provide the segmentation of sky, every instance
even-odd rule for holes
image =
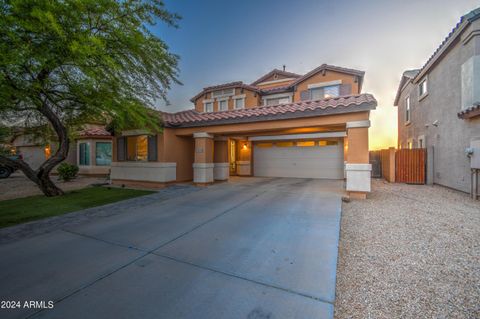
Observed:
[[[480,6],[480,0],[357,0],[353,1],[341,0],[320,1],[306,0],[289,1],[281,0],[272,1],[268,0],[219,1],[207,0],[165,0],[167,9],[182,16],[178,29],[159,24],[152,28],[153,33],[166,42],[172,52],[180,56],[180,80],[183,85],[173,85],[168,95],[169,103],[159,102],[160,109],[171,112],[194,108],[189,99],[208,86],[234,81],[249,83],[275,68],[281,69],[284,64],[287,71],[303,74],[324,63],[366,71],[362,92],[373,94],[378,102],[377,110],[371,112],[370,149],[379,149],[396,145],[397,135],[397,110],[393,103],[403,71],[421,67],[464,14]]]

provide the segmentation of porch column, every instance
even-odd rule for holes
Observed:
[[[194,183],[202,184],[206,184],[214,182],[214,176],[213,171],[214,167],[213,160],[214,150],[213,135],[203,132],[199,133],[194,133],[193,136],[195,140],[195,149],[193,169],[194,171]]]
[[[229,176],[228,148],[228,142],[226,137],[215,137],[214,142],[214,166],[213,170],[214,180],[218,180],[223,181],[228,180]]]
[[[350,197],[354,198],[365,199],[367,193],[371,191],[371,164],[369,164],[368,130],[370,123],[369,119],[364,121],[355,121],[346,123],[348,143],[347,161],[345,169],[346,175],[346,189]]]

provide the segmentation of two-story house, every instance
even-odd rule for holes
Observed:
[[[368,149],[369,112],[377,106],[373,95],[360,93],[365,72],[324,64],[303,75],[275,69],[249,84],[235,82],[206,87],[192,98],[193,109],[175,113],[163,113],[163,132],[150,132],[146,130],[135,130],[115,132],[111,182],[119,184],[136,184],[153,186],[176,181],[192,181],[198,184],[206,184],[219,180],[226,180],[232,175],[248,176],[347,179],[346,187],[352,196],[364,198],[370,190],[370,169]]]
[[[464,153],[474,140],[480,140],[480,7],[463,16],[460,21],[453,29],[421,69],[409,70],[403,73],[394,103],[398,108],[398,148],[427,148],[430,159],[427,170],[427,181],[466,192],[470,192],[471,182],[470,158]]]

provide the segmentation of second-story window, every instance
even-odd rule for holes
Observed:
[[[245,106],[245,98],[239,98],[234,100],[234,108],[237,109],[243,109]]]
[[[219,111],[224,111],[228,110],[228,100],[224,99],[226,100],[220,100],[218,101],[219,105],[218,104],[219,108]]]
[[[208,112],[213,112],[213,102],[207,102],[209,103],[205,103],[205,110],[203,111]]]
[[[411,119],[411,111],[410,98],[408,95],[405,100],[405,119],[406,123],[409,123]]]
[[[427,95],[428,91],[427,83],[427,79],[426,78],[422,80],[419,85],[419,99],[420,99]]]
[[[333,86],[329,86],[314,88],[310,89],[310,95],[312,100],[324,99],[327,98],[338,97],[340,94],[340,86],[338,85],[331,85]]]

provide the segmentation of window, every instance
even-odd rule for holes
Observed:
[[[269,98],[265,99],[265,105],[273,105],[286,104],[290,103],[290,97],[288,96],[284,97],[274,98]]]
[[[293,147],[294,145],[294,143],[292,142],[287,141],[283,142],[277,142],[276,145],[278,147]]]
[[[86,166],[90,165],[90,143],[79,143],[79,165]]]
[[[218,101],[219,105],[219,111],[224,111],[228,110],[228,100],[220,100]]]
[[[427,84],[427,79],[425,79],[421,81],[419,85],[419,99],[420,99],[426,95],[427,95],[428,91]]]
[[[127,143],[127,161],[147,161],[148,157],[148,135],[140,135],[138,136],[128,136],[126,141]]]
[[[327,86],[323,87],[315,88],[310,89],[310,95],[312,100],[315,100],[327,98],[338,97],[340,94],[340,86],[338,85],[330,85],[332,86]]]
[[[227,89],[219,90],[212,92],[212,97],[214,97],[229,96],[234,95],[234,88],[230,88],[232,89]]]
[[[234,108],[237,109],[243,109],[245,106],[245,98],[238,98],[240,99],[235,99],[234,102]]]
[[[411,111],[410,102],[410,98],[408,95],[405,100],[405,120],[407,124],[410,122],[411,118]]]
[[[313,141],[300,141],[295,144],[299,147],[311,147],[315,146],[315,142]]]
[[[97,142],[96,144],[95,165],[100,166],[107,166],[111,165],[112,151],[112,144],[109,142]]]
[[[213,112],[213,102],[209,102],[204,104],[204,108],[205,112]]]
[[[256,146],[262,148],[269,148],[273,146],[273,144],[271,143],[257,143]]]

